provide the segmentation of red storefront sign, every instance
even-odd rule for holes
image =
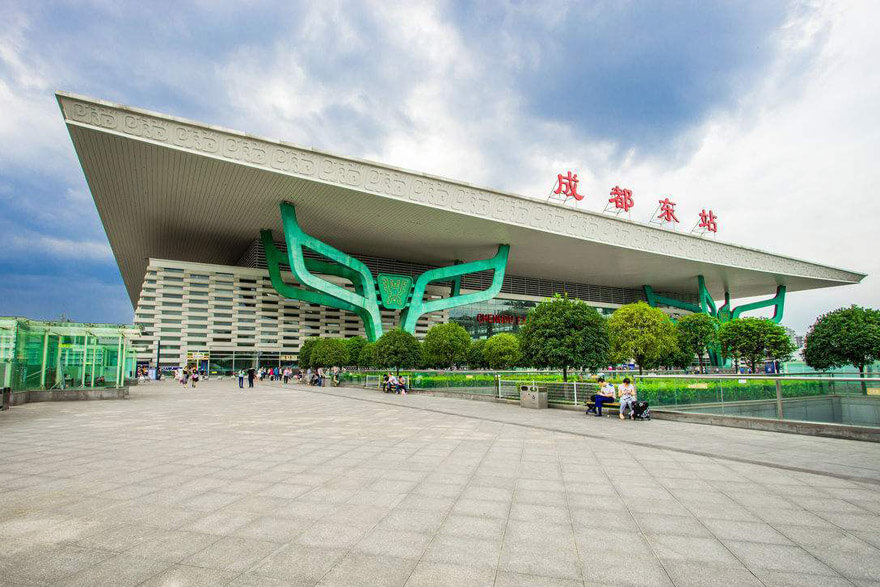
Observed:
[[[527,316],[498,314],[477,314],[476,319],[478,323],[505,324],[519,325],[524,323]]]

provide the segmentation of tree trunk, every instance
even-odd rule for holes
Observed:
[[[399,378],[399,373],[400,369],[398,365],[396,368],[396,374]]]
[[[567,366],[563,366],[563,381],[566,382],[567,382]]]
[[[637,357],[636,358],[636,359],[638,363],[639,371],[639,375],[641,376],[643,372],[643,366],[642,368],[643,360],[644,359]]]

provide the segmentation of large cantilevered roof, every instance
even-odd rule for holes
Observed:
[[[726,243],[578,209],[268,139],[60,91],[56,95],[131,300],[136,303],[149,257],[228,265],[235,263],[263,228],[271,228],[281,238],[280,201],[294,202],[301,226],[310,234],[346,252],[438,265],[490,257],[500,242],[511,244],[508,271],[512,275],[629,288],[650,284],[659,291],[697,293],[697,275],[704,275],[711,293],[719,299],[727,289],[735,298],[771,294],[779,284],[793,291],[859,283],[863,274]]]

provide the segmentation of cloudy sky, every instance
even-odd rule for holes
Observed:
[[[849,303],[880,306],[877,187],[880,174],[880,75],[876,66],[880,40],[875,29],[880,7],[876,2],[642,2],[332,2],[142,2],[108,1],[44,2],[8,0],[0,4],[0,315],[126,322],[134,315],[52,92],[61,89],[536,197],[545,197],[559,171],[570,168],[579,172],[586,208],[601,209],[610,185],[631,187],[638,203],[632,218],[647,221],[656,194],[672,194],[685,225],[705,206],[720,215],[720,239],[870,274],[861,285],[789,295],[785,323],[801,333],[821,313]]]

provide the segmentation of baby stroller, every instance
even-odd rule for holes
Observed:
[[[651,420],[651,414],[648,402],[642,401],[634,401],[632,408],[632,415],[634,419],[647,420]]]

